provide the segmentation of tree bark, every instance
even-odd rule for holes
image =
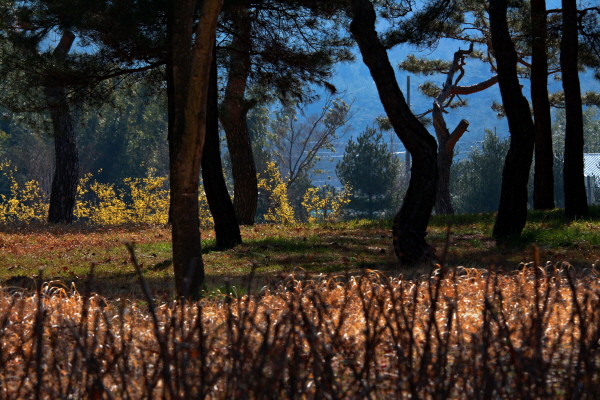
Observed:
[[[50,103],[50,116],[52,121],[55,150],[55,169],[52,182],[48,219],[48,223],[72,223],[76,196],[79,170],[79,161],[73,119],[69,106],[66,100],[66,93],[64,88],[60,86],[48,86],[45,91]],[[64,59],[68,53],[75,39],[75,35],[66,31],[52,54],[57,59]]]
[[[398,85],[386,51],[379,39],[375,28],[376,14],[372,3],[368,0],[352,0],[352,20],[350,29],[357,42],[365,63],[368,67],[377,87],[383,106],[396,133],[413,158],[413,163],[408,190],[401,207],[394,220],[393,231],[395,253],[403,264],[413,264],[425,261],[431,254],[431,249],[425,240],[427,227],[435,201],[438,176],[436,141],[412,113]]]
[[[224,177],[220,151],[218,119],[218,82],[216,56],[216,51],[213,52],[207,108],[207,119],[206,138],[202,158],[202,174],[204,187],[214,222],[216,241],[216,247],[220,249],[230,249],[242,243],[242,239],[233,204],[229,195]]]
[[[585,189],[583,151],[584,145],[582,106],[580,83],[578,72],[578,42],[577,19],[577,5],[575,0],[562,0],[563,14],[563,23],[560,60],[562,72],[562,81],[565,98],[566,124],[564,160],[564,177],[565,211],[566,216],[570,218],[584,218],[588,216],[588,207]]]
[[[532,43],[531,92],[534,119],[535,137],[534,193],[533,197],[534,208],[539,210],[555,208],[554,196],[553,155],[550,104],[548,94],[548,67],[546,42],[547,34],[546,8],[545,0],[531,0]]]
[[[234,206],[238,222],[242,225],[253,225],[257,207],[258,193],[258,183],[250,136],[247,125],[247,115],[249,107],[245,99],[245,94],[251,67],[251,44],[252,24],[248,10],[245,6],[241,6],[231,11],[232,24],[234,35],[229,49],[228,77],[220,115],[220,120],[225,132],[232,165],[232,171],[234,183]]]
[[[532,161],[534,144],[534,128],[528,102],[522,93],[517,73],[517,55],[509,33],[507,21],[507,0],[490,0],[489,13],[493,47],[497,64],[499,85],[508,121],[511,138],[510,146],[505,160],[499,208],[493,232],[493,236],[498,240],[504,240],[515,235],[520,235],[525,225],[527,217],[527,184]]]
[[[175,86],[168,92],[173,94],[174,99],[169,108],[174,113],[169,133],[171,210],[173,260],[176,290],[179,296],[188,297],[198,297],[205,275],[200,240],[198,192],[201,159],[206,133],[207,111],[206,107],[213,48],[215,40],[217,19],[224,0],[203,0],[196,31],[194,32],[194,13],[196,6],[196,0],[180,0],[174,2],[169,37],[171,41],[170,60],[172,79],[167,80]]]

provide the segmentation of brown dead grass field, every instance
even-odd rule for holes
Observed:
[[[355,399],[404,398],[440,399],[447,398],[597,398],[597,388],[600,383],[600,286],[597,277],[573,278],[564,270],[524,269],[507,275],[472,269],[438,271],[437,277],[417,280],[392,279],[372,272],[342,280],[334,279],[299,281],[289,277],[271,290],[238,297],[214,297],[197,303],[108,301],[94,294],[90,297],[51,286],[42,286],[34,297],[0,292],[0,399],[41,398],[144,399],[321,398]]]

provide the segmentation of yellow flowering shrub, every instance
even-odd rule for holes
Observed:
[[[333,187],[329,185],[325,185],[321,187],[312,187],[307,190],[303,197],[302,205],[307,213],[309,223],[321,221],[328,221],[332,222],[338,220],[341,216],[342,207],[350,202],[351,189],[350,186],[345,186],[343,190],[337,190]]]
[[[202,186],[199,189],[199,208],[200,226],[205,229],[212,229],[214,225],[214,222],[209,208],[207,199],[206,194]]]
[[[90,186],[90,191],[96,195],[97,200],[90,203],[90,209],[89,218],[92,223],[99,224],[115,225],[124,223],[131,222],[131,210],[129,210],[124,200],[124,192],[121,191],[117,194],[112,184],[103,184],[95,181]]]
[[[155,169],[149,169],[146,176],[142,178],[128,178],[124,180],[125,188],[116,190],[113,184],[100,183],[94,180],[91,173],[84,175],[80,180],[78,184],[74,214],[76,220],[89,222],[95,224],[116,225],[126,223],[140,223],[163,224],[168,222],[169,200],[168,177],[155,176]],[[46,222],[49,205],[49,198],[40,188],[39,184],[35,181],[29,181],[22,185],[18,183],[14,176],[16,168],[9,163],[2,163],[0,168],[10,183],[10,195],[0,195],[0,223],[19,222]],[[200,223],[203,228],[212,228],[214,223],[208,205],[204,190],[200,186],[199,191]]]
[[[0,210],[0,223],[12,222],[16,221],[25,222],[41,222],[46,220],[49,206],[47,197],[42,191],[37,181],[31,181],[25,182],[23,186],[20,186],[13,174],[18,170],[8,162],[0,164],[0,169],[10,182],[10,196],[1,195]]]
[[[270,195],[270,204],[268,211],[264,216],[265,220],[288,225],[296,222],[293,208],[289,201],[287,193],[287,186],[283,180],[275,162],[268,162],[265,177],[260,177],[258,183],[258,188],[267,191]]]
[[[91,215],[90,201],[83,200],[89,191],[89,185],[88,183],[93,176],[91,173],[87,173],[79,181],[77,189],[76,200],[74,210],[74,215],[76,219],[82,220],[86,220],[90,219]]]
[[[162,224],[167,223],[168,219],[169,201],[169,191],[166,186],[167,177],[159,177],[155,176],[155,169],[149,168],[146,178],[127,178],[124,180],[129,189],[132,202],[131,207],[130,218],[132,222]]]

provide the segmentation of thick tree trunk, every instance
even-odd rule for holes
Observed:
[[[551,209],[555,208],[554,196],[553,155],[550,105],[548,95],[548,67],[546,42],[547,32],[546,9],[545,0],[531,0],[532,35],[533,37],[532,44],[531,91],[534,118],[535,136],[534,196],[534,209]]]
[[[584,146],[583,123],[580,83],[578,72],[578,42],[577,19],[577,5],[575,0],[562,0],[563,14],[563,27],[560,60],[562,72],[562,82],[565,96],[566,120],[564,167],[565,214],[570,218],[583,218],[588,216],[588,206],[585,188],[583,152]]]
[[[253,225],[257,207],[258,193],[258,186],[257,175],[247,123],[247,115],[249,108],[245,98],[247,83],[251,67],[250,55],[251,51],[251,45],[250,36],[252,32],[252,23],[246,7],[237,7],[231,14],[234,36],[230,45],[228,68],[228,78],[220,114],[220,120],[225,132],[232,165],[232,171],[234,183],[234,206],[238,221],[242,225]]]
[[[500,203],[493,234],[497,240],[503,240],[515,235],[519,235],[524,227],[527,219],[527,184],[532,161],[534,144],[534,129],[528,102],[522,93],[517,73],[517,55],[509,33],[507,21],[507,0],[490,0],[489,13],[493,47],[497,64],[499,85],[508,121],[511,138],[510,146],[506,158],[503,174]]]
[[[242,239],[233,204],[229,195],[223,174],[220,150],[218,120],[218,92],[216,52],[213,52],[213,56],[208,97],[206,138],[202,158],[202,174],[204,187],[214,222],[216,238],[216,247],[222,249],[230,249],[242,243]]]
[[[427,227],[435,201],[438,176],[436,146],[436,141],[411,112],[399,87],[385,49],[378,38],[375,28],[376,15],[372,3],[368,0],[352,0],[353,19],[350,28],[359,47],[365,63],[368,67],[375,82],[384,108],[396,133],[414,159],[409,187],[401,208],[394,220],[393,231],[395,252],[403,264],[413,264],[425,261],[431,255],[431,249],[425,240]]]
[[[71,223],[73,219],[73,213],[77,191],[79,168],[79,161],[73,119],[69,106],[66,100],[65,88],[48,86],[45,91],[50,103],[50,116],[52,121],[55,149],[55,168],[52,183],[48,219],[48,223]],[[54,58],[63,59],[67,55],[74,41],[75,37],[71,32],[65,32],[53,53]]]
[[[180,0],[173,3],[173,20],[169,25],[172,31],[169,35],[171,50],[170,71],[173,75],[169,81],[175,86],[168,92],[174,95],[168,111],[173,111],[169,134],[171,209],[173,259],[176,288],[179,296],[198,297],[205,276],[200,241],[198,191],[201,158],[206,134],[206,105],[217,19],[222,6],[222,0],[205,0],[202,5],[197,30],[193,31],[194,15],[196,0]]]

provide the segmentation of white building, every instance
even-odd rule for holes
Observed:
[[[586,190],[588,203],[589,205],[600,204],[600,153],[584,153],[584,173]]]

